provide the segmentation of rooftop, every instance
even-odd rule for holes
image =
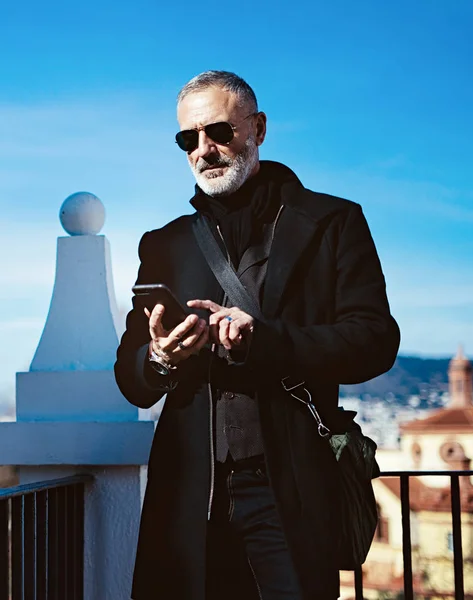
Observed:
[[[473,406],[468,407],[454,408],[443,408],[436,411],[428,417],[422,419],[418,419],[401,425],[401,431],[404,433],[423,433],[428,434],[433,432],[448,431],[454,433],[473,433]]]

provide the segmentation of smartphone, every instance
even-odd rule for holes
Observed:
[[[156,304],[162,304],[165,308],[162,320],[162,324],[166,330],[171,330],[183,321],[191,312],[182,305],[168,287],[163,284],[141,284],[133,286],[132,291],[139,299],[144,307],[146,307],[151,312]]]

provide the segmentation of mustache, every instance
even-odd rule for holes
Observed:
[[[194,167],[197,172],[201,173],[207,169],[213,167],[226,167],[231,166],[233,162],[231,158],[214,155],[210,155],[205,158],[199,158]]]

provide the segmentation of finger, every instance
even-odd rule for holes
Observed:
[[[186,316],[186,319],[172,330],[169,335],[169,342],[173,343],[175,347],[178,341],[191,331],[199,321],[198,315],[193,314]]]
[[[192,353],[197,355],[202,348],[209,340],[209,329],[207,326],[202,332],[199,338],[193,346],[192,349]]]
[[[181,342],[181,346],[177,346],[172,353],[174,356],[178,357],[178,361],[184,360],[191,356],[191,355],[198,354],[202,347],[207,343],[209,335],[209,330],[204,320],[202,329],[199,323],[197,326],[198,330],[198,334],[195,334],[195,339],[191,345],[189,342],[189,338],[187,338]]]
[[[209,319],[209,324],[219,324],[221,320],[226,320],[230,322],[239,318],[239,315],[242,315],[243,313],[237,309],[232,308],[232,309],[223,308],[217,312],[210,314]]]
[[[219,325],[221,320],[225,319],[228,321],[230,317],[228,309],[223,309],[217,312],[210,315],[209,320],[210,333],[210,337],[214,343],[220,343],[219,334]]]
[[[240,345],[243,337],[240,326],[238,320],[232,320],[229,326],[228,337],[231,343],[235,345]]]
[[[212,343],[216,344],[220,344],[218,329],[218,325],[209,326],[209,337]]]
[[[214,314],[211,314],[209,318],[209,332],[210,338],[213,342],[218,344],[219,342],[218,327],[218,320],[216,319]]]
[[[207,327],[206,321],[200,318],[196,324],[185,337],[177,341],[177,346],[181,351],[183,350],[182,345],[186,349],[192,347],[197,341],[206,327]]]
[[[149,326],[150,332],[152,339],[156,339],[157,337],[161,337],[164,330],[161,323],[163,315],[165,311],[165,307],[160,304],[156,304],[149,316]]]
[[[202,309],[211,311],[213,313],[223,309],[223,307],[216,303],[212,301],[208,300],[199,300],[191,300],[187,302],[187,305],[192,308]]]
[[[146,307],[144,307],[144,311],[147,317],[149,318],[151,313],[150,312]]]
[[[228,337],[228,334],[230,323],[227,319],[221,319],[218,325],[218,334],[220,343],[224,346],[225,349],[230,350],[232,345]]]
[[[176,347],[180,339],[189,331],[190,331],[198,320],[197,315],[189,315],[186,319],[171,331],[166,331],[162,328],[162,332],[159,338],[159,344],[162,350],[168,353],[172,352]]]

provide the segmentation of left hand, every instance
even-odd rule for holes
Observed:
[[[210,300],[191,300],[186,303],[191,308],[208,310],[211,314],[209,320],[210,339],[215,343],[221,344],[229,351],[235,348],[249,345],[254,327],[254,318],[236,307],[225,308]]]

